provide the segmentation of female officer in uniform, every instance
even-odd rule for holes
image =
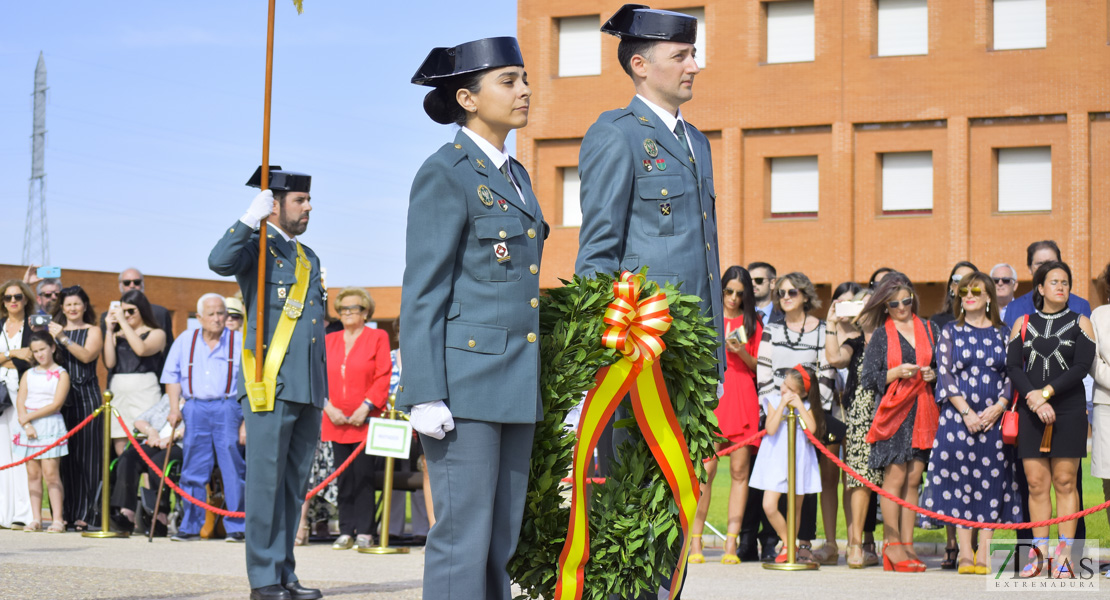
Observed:
[[[401,345],[406,363],[398,394],[398,406],[411,407],[411,424],[422,435],[437,521],[427,537],[423,594],[425,598],[508,600],[511,596],[506,564],[514,552],[520,530],[535,422],[542,417],[539,387],[539,263],[547,228],[525,168],[503,151],[508,132],[527,125],[530,93],[517,40],[499,36],[432,51],[411,81],[433,87],[424,100],[424,109],[435,122],[461,126],[454,139],[428,158],[417,174],[410,195],[401,313]]]

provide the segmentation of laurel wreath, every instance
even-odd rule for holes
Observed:
[[[558,566],[569,523],[569,485],[561,481],[570,474],[576,433],[563,423],[568,413],[594,385],[596,371],[617,361],[618,353],[601,345],[604,311],[612,297],[614,276],[600,274],[590,280],[578,277],[547,293],[540,306],[541,355],[541,387],[544,415],[535,432],[526,502],[518,548],[508,567],[509,574],[528,598],[553,598]],[[680,521],[669,485],[632,418],[616,422],[615,427],[629,427],[631,438],[619,448],[620,462],[614,465],[604,484],[590,485],[590,559],[585,568],[584,600],[605,600],[612,594],[627,598],[658,589],[660,583],[669,578],[682,546]],[[717,374],[715,351],[719,340],[709,319],[702,314],[698,297],[682,294],[671,283],[662,288],[669,300],[673,325],[663,337],[666,347],[659,362],[699,481],[707,480],[703,460],[713,454],[713,442],[721,440],[715,415]],[[649,282],[644,295],[655,293],[656,285]]]

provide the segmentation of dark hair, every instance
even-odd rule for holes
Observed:
[[[853,297],[863,290],[862,286],[855,282],[851,281],[847,281],[838,285],[834,290],[832,294],[832,300],[838,298],[846,293],[850,293]]]
[[[1058,245],[1052,240],[1044,240],[1040,241],[1034,242],[1027,247],[1027,267],[1032,268],[1034,254],[1038,251],[1044,249],[1049,249],[1053,250],[1056,256],[1056,262],[1062,262],[1062,256]]]
[[[743,266],[734,265],[725,270],[721,277],[722,289],[726,287],[728,283],[734,280],[739,280],[742,286],[741,303],[744,326],[750,335],[754,335],[756,329],[755,324],[760,318],[760,314],[755,308],[755,304],[753,285],[750,274]]]
[[[994,327],[998,329],[1003,323],[999,314],[996,288],[992,279],[987,273],[976,271],[962,278],[960,288],[968,287],[973,283],[979,283],[987,294],[987,315]],[[959,297],[960,302],[953,304],[951,311],[957,322],[961,325],[965,325],[965,314],[962,308],[962,296]]]
[[[814,435],[819,439],[824,439],[826,432],[826,421],[820,394],[820,387],[815,370],[805,365],[800,364],[793,368],[786,369],[783,379],[793,379],[804,392],[805,383],[798,369],[802,369],[806,372],[810,382],[808,396],[802,399],[810,403],[810,411],[814,419],[815,425]]]
[[[1100,291],[1104,300],[1110,293],[1110,263],[1108,263],[1101,273],[1096,281],[1096,286]]]
[[[0,287],[0,294],[6,293],[8,287],[16,287],[20,288],[20,292],[24,297],[24,308],[23,310],[25,319],[37,311],[36,295],[28,284],[18,279],[11,279],[4,282]],[[0,302],[0,318],[6,318],[10,317],[6,302]]]
[[[130,290],[121,296],[120,302],[134,305],[138,310],[141,318],[144,324],[153,329],[158,329],[160,328],[156,321],[150,304],[144,293],[138,290]]]
[[[1040,266],[1034,274],[1032,285],[1033,289],[1032,296],[1034,305],[1037,310],[1043,310],[1045,300],[1037,288],[1044,284],[1048,274],[1051,270],[1058,269],[1064,270],[1068,277],[1069,287],[1073,280],[1072,272],[1069,266],[1065,263],[1061,261],[1050,261]]]
[[[440,83],[425,96],[423,103],[424,110],[435,122],[446,125],[453,124],[464,126],[467,122],[469,115],[458,102],[456,98],[458,90],[465,89],[475,94],[481,90],[481,79],[489,69],[486,69],[449,78]]]
[[[29,337],[28,347],[30,347],[31,343],[38,341],[44,343],[53,350],[56,350],[56,342],[47,330],[33,331]],[[38,364],[32,355],[31,363]]]
[[[880,267],[871,274],[868,280],[868,287],[875,290],[876,280],[882,274],[896,272],[895,269],[887,267]]]
[[[912,283],[907,276],[897,271],[890,271],[888,275],[882,279],[878,287],[864,306],[856,320],[865,328],[876,328],[882,324],[886,318],[887,303],[900,291],[904,290],[910,293],[913,299],[912,306],[912,312],[916,315],[919,310],[919,301]]]
[[[951,288],[952,280],[955,275],[956,271],[962,268],[969,268],[974,272],[979,272],[978,268],[972,263],[968,261],[961,261],[956,263],[950,272],[946,285],[947,287],[945,295],[945,299],[939,314],[943,314],[952,313],[954,309],[953,307],[956,303],[954,302],[955,298]]]
[[[765,269],[769,273],[771,278],[777,278],[777,272],[774,266],[768,263],[764,262],[753,262],[747,265],[747,270],[750,272],[756,269]]]
[[[777,293],[783,283],[789,281],[800,293],[803,300],[803,312],[807,314],[813,309],[820,308],[821,302],[816,292],[815,287],[809,278],[804,273],[798,272],[792,272],[785,275],[781,278],[777,278],[773,292],[773,306],[781,312],[781,301]]]
[[[74,285],[61,290],[58,301],[55,306],[52,315],[53,321],[64,326],[68,323],[62,307],[66,298],[71,297],[77,297],[85,304],[85,309],[81,317],[82,321],[87,324],[96,325],[97,321],[96,313],[86,292],[78,285]]]
[[[632,58],[636,55],[642,56],[650,62],[653,58],[653,50],[657,41],[638,38],[627,37],[620,40],[617,53],[618,60],[623,70],[631,77],[633,76],[630,63]]]

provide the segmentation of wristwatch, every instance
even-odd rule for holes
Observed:
[[[1052,395],[1048,388],[1043,388],[1041,392],[1042,397],[1047,401],[1048,400],[1052,397]]]
[[[970,406],[968,406],[961,412],[961,416],[967,416],[970,412]]]
[[[11,355],[10,351],[6,350],[5,352],[4,350],[4,356],[5,360],[10,359]]]

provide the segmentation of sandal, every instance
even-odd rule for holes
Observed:
[[[811,563],[816,562],[813,550],[810,543],[806,542],[802,543],[799,543],[796,554],[797,563]]]
[[[953,570],[957,568],[958,547],[945,547],[945,558],[941,561],[940,566],[942,570]]]
[[[295,538],[295,546],[307,546],[309,542],[309,535],[311,531],[310,527],[306,525],[307,526],[300,527],[299,531]]]
[[[1059,534],[1059,543],[1054,553],[1054,561],[1059,565],[1056,571],[1055,578],[1075,578],[1075,574],[1071,569],[1070,550],[1075,540]]]
[[[874,566],[878,566],[880,563],[880,559],[877,551],[875,541],[865,542],[862,544],[863,562],[863,567]]]
[[[45,531],[48,533],[64,533],[66,529],[65,525],[62,521],[56,520],[51,523],[50,527]]]
[[[839,562],[839,550],[835,541],[833,542],[827,542],[820,548],[813,552],[814,560],[819,564],[825,566],[836,566]]]
[[[78,520],[79,521],[75,521],[74,526],[75,531],[79,532],[83,532],[87,530],[88,526],[86,522]]]
[[[864,568],[864,558],[862,544],[850,544],[847,546],[846,557],[846,562],[849,569],[860,569]],[[859,548],[859,554],[858,558],[853,556],[853,548]]]
[[[722,555],[720,563],[724,564],[735,565],[741,564],[741,560],[736,552],[731,553],[726,552]],[[731,538],[735,546],[736,542],[737,534],[727,533],[726,536],[726,547],[727,549],[729,537]]]
[[[37,521],[33,521],[24,526],[23,531],[28,532],[42,532],[41,522]]]
[[[699,564],[705,563],[705,558],[703,552],[691,552],[688,556],[688,563]],[[702,534],[691,534],[691,538],[697,539],[700,546],[701,542]]]
[[[1024,566],[1019,575],[1022,578],[1030,578],[1035,577],[1041,573],[1041,557],[1048,555],[1048,537],[1034,537],[1031,541],[1031,546],[1028,556],[1031,560]],[[1038,550],[1043,544],[1044,551],[1039,553]]]

